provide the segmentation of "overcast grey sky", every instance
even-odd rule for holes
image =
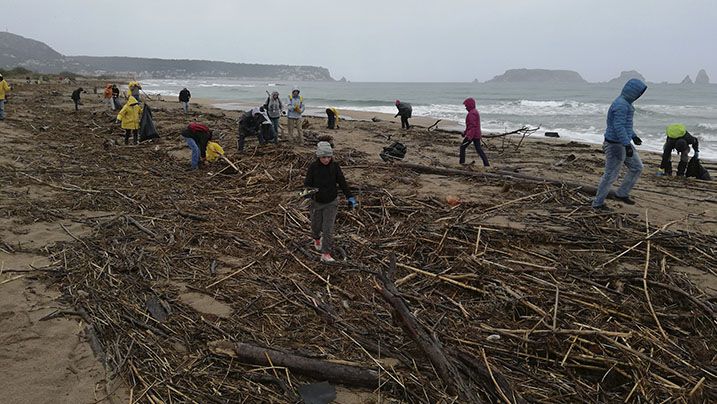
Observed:
[[[606,81],[624,70],[636,69],[652,81],[678,82],[688,73],[693,79],[700,68],[706,69],[713,83],[717,81],[717,0],[446,0],[438,1],[370,0],[334,1],[300,0],[235,1],[223,0],[145,0],[141,1],[73,0],[0,0],[1,29],[44,42],[65,55],[126,56],[204,59],[254,63],[319,65],[328,68],[335,79],[344,76],[353,81],[452,81],[487,80],[507,69],[523,67],[576,70],[588,81]]]

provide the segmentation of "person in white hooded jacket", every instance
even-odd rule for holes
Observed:
[[[298,88],[294,88],[288,102],[287,107],[288,129],[288,133],[289,139],[293,139],[293,133],[295,128],[297,132],[297,137],[294,142],[301,144],[302,138],[301,120],[304,110],[303,98],[300,94],[300,90]]]

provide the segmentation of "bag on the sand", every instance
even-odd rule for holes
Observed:
[[[153,122],[152,112],[149,105],[145,105],[140,122],[139,135],[140,141],[143,141],[160,137]]]
[[[403,144],[399,142],[395,142],[388,147],[384,147],[383,150],[380,154],[381,159],[385,161],[394,160],[401,160],[406,156],[407,147]]]
[[[690,160],[687,167],[686,173],[686,177],[694,177],[700,180],[704,180],[708,181],[711,180],[711,177],[707,170],[702,166],[697,157],[693,156]]]
[[[209,132],[209,128],[205,125],[197,122],[190,122],[188,126],[188,127],[191,131],[195,133],[202,132],[208,133]]]

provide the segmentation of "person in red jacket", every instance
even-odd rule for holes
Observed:
[[[477,152],[481,158],[485,167],[490,166],[486,155],[481,147],[481,131],[479,114],[476,108],[476,101],[472,98],[467,98],[463,103],[468,113],[466,117],[466,129],[463,135],[464,137],[460,147],[459,161],[460,165],[465,163],[465,153],[470,144],[473,143]]]

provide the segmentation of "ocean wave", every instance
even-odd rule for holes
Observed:
[[[206,84],[202,83],[195,86],[198,86],[196,87],[211,88],[215,87],[228,88],[254,88],[257,86],[253,84],[232,84],[216,83],[212,83]]]
[[[650,104],[646,105],[635,106],[637,111],[646,111],[663,115],[680,117],[678,116],[698,118],[703,117],[707,118],[717,116],[717,106],[705,106],[683,105],[661,105]]]
[[[717,131],[717,124],[713,123],[699,123],[695,126],[698,128],[704,130],[713,131]]]

